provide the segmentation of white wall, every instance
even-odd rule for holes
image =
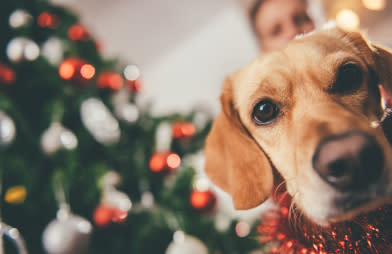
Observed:
[[[215,110],[219,109],[218,104],[218,100],[225,77],[233,71],[241,67],[249,62],[258,54],[258,50],[253,39],[251,32],[240,8],[233,3],[226,6],[222,9],[210,20],[209,24],[196,33],[184,40],[171,50],[167,52],[162,56],[153,64],[146,67],[144,71],[144,77],[147,87],[143,100],[147,98],[153,98],[154,104],[154,112],[161,113],[174,110],[185,111],[190,110],[195,103],[205,103]]]

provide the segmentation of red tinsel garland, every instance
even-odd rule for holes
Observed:
[[[351,221],[332,225],[326,228],[322,228],[307,221],[296,222],[294,226],[290,220],[289,209],[292,200],[288,194],[281,194],[279,198],[279,207],[264,214],[258,227],[261,243],[271,242],[275,244],[269,253],[292,254],[296,253],[303,254],[322,254],[326,253],[343,254],[392,253],[392,205],[385,206],[367,214],[359,216]]]

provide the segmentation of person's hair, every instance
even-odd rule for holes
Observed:
[[[256,0],[250,9],[249,15],[250,21],[253,27],[254,27],[255,22],[257,14],[261,6],[266,0]]]

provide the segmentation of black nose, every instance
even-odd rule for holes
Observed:
[[[375,182],[380,179],[384,163],[383,151],[374,138],[360,131],[351,131],[338,136],[331,136],[321,141],[317,148],[313,158],[313,167],[324,180],[330,184],[341,190],[358,190],[366,188],[370,184]]]

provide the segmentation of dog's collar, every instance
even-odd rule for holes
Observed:
[[[356,218],[352,221],[331,225],[327,228],[323,228],[303,220],[295,221],[298,218],[290,218],[290,212],[291,198],[286,194],[279,194],[279,206],[275,209],[266,212],[261,219],[261,223],[258,227],[258,231],[260,235],[260,239],[263,244],[268,244],[270,253],[298,253],[302,254],[331,253],[347,254],[362,253],[392,253],[392,219],[392,206],[388,206],[382,207],[368,214]]]

